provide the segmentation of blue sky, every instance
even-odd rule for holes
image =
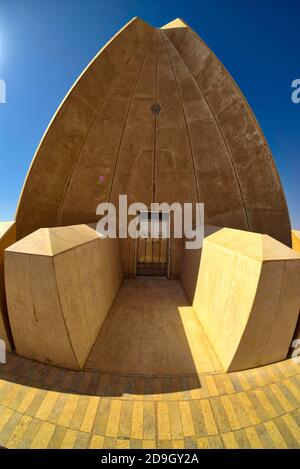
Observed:
[[[300,77],[300,63],[299,32],[300,0],[198,0],[194,1],[134,0],[0,0],[0,79],[5,80],[7,88],[7,104],[0,104],[0,220],[13,219],[24,179],[37,146],[54,112],[70,87],[83,69],[103,45],[133,16],[139,16],[155,26],[160,26],[177,17],[183,18],[206,42],[222,61],[239,85],[257,116],[272,150],[284,187],[289,207],[293,227],[300,229],[299,187],[300,183],[300,106],[291,102],[291,82]]]

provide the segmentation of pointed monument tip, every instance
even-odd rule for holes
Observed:
[[[188,27],[186,23],[181,18],[177,18],[173,20],[160,28],[161,29],[166,29],[177,28]]]

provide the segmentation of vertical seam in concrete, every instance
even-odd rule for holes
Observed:
[[[229,159],[239,190],[245,214],[246,221],[249,231],[251,228],[249,220],[245,202],[242,190],[240,181],[236,170],[234,165],[232,156],[224,134],[222,130],[216,115],[213,110],[206,95],[199,84],[187,63],[184,59],[181,54],[179,54],[178,49],[176,49],[181,58],[183,62],[184,62],[200,91],[210,111],[214,121],[218,129],[227,152]],[[164,33],[165,37],[167,35]],[[171,44],[175,47],[173,43]]]
[[[108,200],[110,203],[113,186],[113,184],[114,180],[119,159],[120,152],[122,145],[123,139],[125,132],[127,124],[129,114],[132,104],[137,85],[140,77],[141,71],[143,67],[147,54],[149,51],[151,45],[152,39],[154,32],[153,32],[147,48],[146,49],[142,62],[136,78],[130,100],[126,114],[122,131],[121,137],[120,139],[116,157],[113,170],[110,187]]]
[[[191,140],[187,119],[181,95],[180,90],[172,61],[171,60],[168,49],[166,43],[166,35],[164,38],[164,44],[170,65],[172,69],[173,74],[176,85],[178,95],[185,123],[186,129],[187,134],[190,148],[191,158],[193,169],[197,201],[200,202],[199,193],[198,182],[196,174],[195,160]],[[174,45],[170,43],[174,48],[175,49]],[[170,42],[168,38],[167,38],[169,42]]]
[[[84,138],[80,147],[71,171],[66,184],[63,196],[61,200],[57,215],[57,219],[56,223],[57,227],[59,224],[63,209],[68,190],[74,174],[79,159],[83,148],[86,142],[92,128],[97,118],[98,113],[99,113],[107,100],[107,96],[112,92],[113,87],[122,75],[128,64],[132,59],[136,52],[139,46],[133,50],[133,52],[128,61],[121,72],[112,82],[110,86],[107,94],[96,111],[95,112],[88,129],[85,138]]]
[[[76,362],[78,366],[78,369],[81,369],[75,350],[72,343],[68,328],[67,329],[66,319],[64,313],[64,312],[61,301],[60,294],[57,281],[56,274],[55,261],[54,263],[55,256],[53,256],[52,259],[53,268],[55,284],[56,285],[57,293],[58,300],[61,311],[66,333],[69,340],[70,345],[71,349],[73,352]]]
[[[156,162],[157,140],[157,115],[158,114],[154,113],[154,131],[153,152],[153,160],[152,181],[152,200],[153,204],[155,202],[156,186]],[[155,104],[157,103],[158,91],[158,62],[157,58],[158,40],[158,31],[156,31],[155,52]]]
[[[209,52],[213,56],[233,85],[237,93],[241,99],[243,104],[249,113],[251,119],[255,128],[258,130],[263,142],[266,152],[266,157],[268,160],[276,175],[277,182],[280,187],[280,191],[282,198],[284,206],[288,214],[288,206],[285,194],[279,173],[272,154],[271,149],[266,138],[262,128],[253,110],[245,96],[237,83],[231,74],[224,65],[219,59],[216,55],[209,47],[202,38],[195,33],[189,26],[187,26],[189,29]],[[180,50],[183,48],[181,46]],[[290,224],[290,218],[289,221]]]
[[[272,337],[273,332],[275,323],[277,317],[280,313],[279,309],[282,297],[283,286],[286,273],[287,269],[286,261],[284,260],[283,260],[279,263],[282,263],[281,277],[280,286],[280,291],[277,300],[275,309],[275,313],[273,316],[269,329],[269,334],[265,339],[260,355],[259,359],[261,363],[261,361],[269,344]],[[263,266],[262,262],[261,275],[262,275]],[[256,366],[260,366],[260,362],[259,364]],[[287,352],[288,354],[288,349]]]
[[[40,345],[40,351],[41,349],[43,355],[43,359],[47,358],[46,355],[43,345],[43,341],[41,338],[39,328],[39,321],[34,303],[34,298],[32,285],[31,278],[31,257],[28,253],[27,255],[28,259],[28,266],[29,270],[28,274],[30,285],[29,285],[31,301],[32,305],[34,318],[35,322],[35,328],[36,336],[37,340]]]

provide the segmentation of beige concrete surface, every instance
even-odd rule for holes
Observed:
[[[114,239],[101,239],[93,226],[85,225],[40,229],[8,248],[5,253],[5,277],[9,318],[16,350],[19,355],[46,363],[76,369],[83,367],[109,309],[122,281],[122,273],[118,240]]]
[[[168,39],[168,47],[183,97],[183,105],[186,110],[186,116],[195,157],[195,167],[199,180],[199,199],[205,202],[207,223],[213,225],[244,229],[260,233],[266,233],[291,247],[290,222],[285,198],[278,174],[269,148],[259,125],[243,94],[228,72],[215,55],[194,31],[182,19],[177,19],[162,28]]]
[[[208,237],[204,241],[200,269],[193,306],[208,337],[221,363],[226,371],[234,371],[251,368],[286,359],[295,329],[300,305],[300,255],[289,248],[268,236],[224,228]]]
[[[205,224],[249,230],[268,234],[291,246],[291,232],[288,212],[279,178],[263,134],[242,94],[228,73],[210,50],[196,34],[180,20],[161,29],[156,29],[136,17],[118,33],[100,52],[82,74],[60,107],[41,142],[27,177],[17,212],[17,235],[19,239],[40,227],[92,222],[97,220],[96,208],[99,203],[109,201],[117,203],[119,194],[128,194],[128,202],[143,202],[149,207],[150,202],[205,202]],[[120,240],[124,274],[131,277],[134,273],[135,240]],[[170,240],[170,276],[179,278],[184,244],[175,239]],[[159,113],[153,112],[153,104],[159,104]]]
[[[5,340],[6,350],[11,351],[13,347],[13,343],[8,319],[6,300],[5,290],[4,273],[4,250],[16,241],[16,225],[14,221],[7,222],[0,222],[0,339]]]
[[[201,259],[202,247],[199,249],[184,249],[183,255],[182,264],[180,275],[180,281],[183,288],[191,304],[193,303],[199,270],[200,264]],[[204,237],[206,237],[221,229],[221,228],[208,225],[204,225]]]
[[[292,230],[292,247],[296,252],[300,253],[300,231],[298,230]],[[299,313],[297,325],[295,330],[294,339],[300,339],[300,307],[299,309]],[[293,349],[292,348],[290,352],[293,353]]]
[[[164,278],[144,277],[133,279],[126,279],[123,284],[102,327],[84,369],[95,370],[116,375],[174,377],[195,375],[205,372],[214,372],[223,370],[220,363],[207,338],[197,317],[178,280],[168,280]]]
[[[294,230],[292,230],[292,247],[296,252],[300,253],[300,231]]]

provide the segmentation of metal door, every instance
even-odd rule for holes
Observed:
[[[168,240],[163,236],[164,228],[164,224],[166,223],[167,219],[164,214],[152,212],[148,212],[141,215],[148,221],[144,221],[144,226],[147,225],[148,237],[141,237],[137,239],[136,271],[136,275],[141,276],[167,276],[168,270]]]

